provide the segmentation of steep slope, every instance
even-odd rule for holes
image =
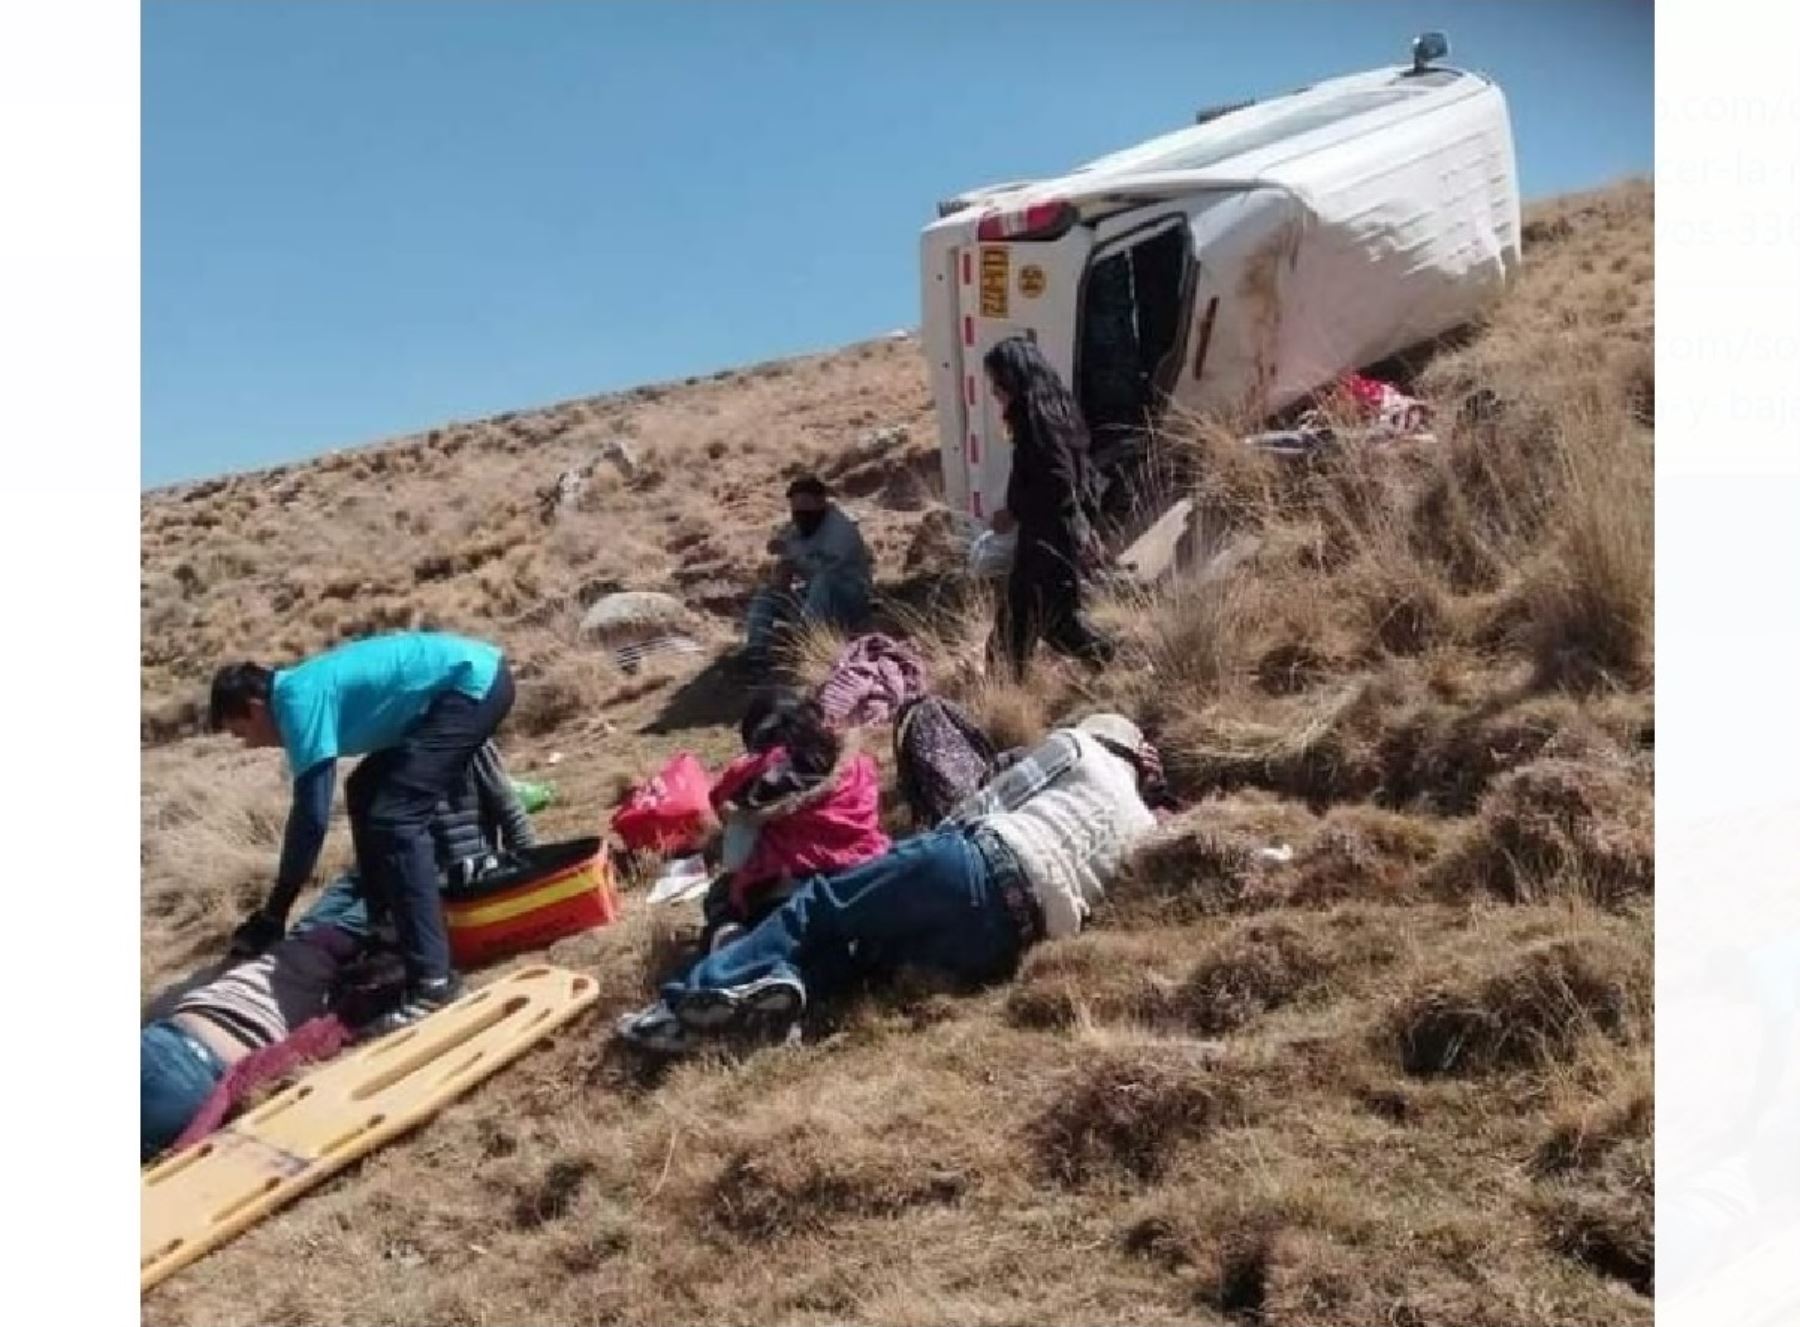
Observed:
[[[1431,358],[1415,385],[1441,407],[1437,444],[1287,468],[1249,455],[1196,422],[1170,430],[1210,524],[1247,550],[1230,574],[1108,604],[1127,658],[1096,683],[1046,663],[1029,693],[983,682],[976,667],[985,608],[934,579],[933,442],[917,345],[904,340],[440,430],[319,462],[147,495],[144,504],[144,993],[211,959],[272,868],[285,802],[277,761],[191,732],[198,687],[221,657],[295,655],[355,632],[417,621],[504,638],[527,674],[504,745],[515,770],[558,783],[547,832],[593,832],[622,786],[680,747],[722,756],[742,696],[706,659],[621,676],[575,633],[582,605],[610,588],[670,588],[710,615],[716,643],[729,639],[790,471],[812,465],[840,483],[873,531],[886,586],[945,686],[1012,738],[1098,703],[1127,707],[1159,740],[1189,808],[1145,855],[1090,934],[1035,952],[1012,986],[968,997],[914,985],[822,1014],[807,1045],[649,1070],[604,1042],[611,1015],[642,999],[690,918],[651,916],[635,895],[620,925],[558,945],[551,956],[600,974],[601,1010],[402,1141],[172,1280],[145,1302],[149,1322],[783,1322],[1648,1323],[1652,1317],[1650,1000],[1654,719],[1651,624],[1652,191],[1638,183],[1533,209],[1525,278],[1474,341]],[[636,477],[606,459],[561,509],[538,497],[618,440],[630,444]],[[1482,388],[1504,403],[1496,416],[1460,409]],[[818,640],[796,664],[815,676],[834,642]]]

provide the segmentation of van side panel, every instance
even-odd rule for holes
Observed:
[[[1518,189],[1511,137],[1502,95],[1490,84],[1484,91],[1313,158],[1289,178],[1308,203],[1309,216],[1285,282],[1290,293],[1281,330],[1280,367],[1268,408],[1278,410],[1351,368],[1362,367],[1447,332],[1477,317],[1499,294],[1520,266]]]
[[[941,225],[927,229],[922,240],[922,294],[921,341],[936,415],[945,503],[953,513],[967,513],[970,485],[965,449],[967,404],[961,386],[964,371],[956,288],[960,247],[956,242],[958,228]]]

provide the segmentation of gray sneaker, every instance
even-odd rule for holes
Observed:
[[[697,989],[683,992],[672,1005],[675,1016],[691,1030],[713,1031],[741,1025],[748,1019],[780,1023],[795,1021],[805,1008],[806,996],[804,985],[795,977],[773,974],[734,987]]]
[[[643,1050],[662,1055],[680,1055],[692,1050],[692,1043],[685,1026],[663,1002],[659,1001],[647,1007],[621,1017],[614,1026],[615,1036]]]
[[[359,1031],[360,1040],[373,1040],[417,1023],[460,999],[465,994],[465,987],[458,976],[453,973],[447,976],[424,980],[410,985],[407,998],[401,1005],[378,1017]]]

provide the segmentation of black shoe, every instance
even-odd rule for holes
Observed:
[[[435,1012],[453,1003],[464,994],[464,987],[458,975],[452,974],[444,977],[421,980],[411,987],[405,1002],[375,1019],[361,1031],[363,1039],[374,1039],[418,1022]]]

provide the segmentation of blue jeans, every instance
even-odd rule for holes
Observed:
[[[198,1112],[222,1076],[226,1068],[210,1050],[165,1018],[141,1029],[140,1050],[141,1094],[141,1159],[145,1162],[171,1144]],[[321,926],[331,926],[359,939],[368,937],[370,929],[367,910],[355,872],[346,872],[335,880],[293,926],[288,934],[297,936]]]
[[[320,926],[333,926],[358,939],[365,939],[372,933],[368,908],[357,873],[353,870],[342,873],[332,882],[312,905],[291,927],[288,933],[294,937]]]
[[[504,659],[489,692],[478,702],[454,691],[439,695],[398,746],[370,753],[346,780],[346,797],[360,881],[372,912],[393,920],[408,978],[412,985],[451,977],[452,967],[448,935],[441,908],[438,870],[430,826],[438,804],[464,780],[472,759],[511,711],[515,687]]]
[[[225,1066],[212,1051],[167,1019],[143,1027],[140,1040],[141,1106],[141,1163],[146,1163],[173,1143],[200,1110],[225,1072]]]
[[[906,840],[878,859],[837,875],[811,878],[752,931],[699,962],[681,979],[663,987],[663,998],[673,1005],[684,991],[728,988],[773,975],[799,979],[813,1000],[844,990],[874,954],[884,966],[928,969],[975,984],[1010,974],[1022,950],[1019,929],[998,892],[1004,882],[970,840],[959,830],[944,830]]]
[[[746,644],[751,653],[766,654],[772,644],[775,631],[779,626],[795,622],[820,624],[846,631],[856,630],[867,620],[870,610],[870,585],[858,576],[824,573],[813,578],[799,595],[764,587],[753,596],[746,617]]]

